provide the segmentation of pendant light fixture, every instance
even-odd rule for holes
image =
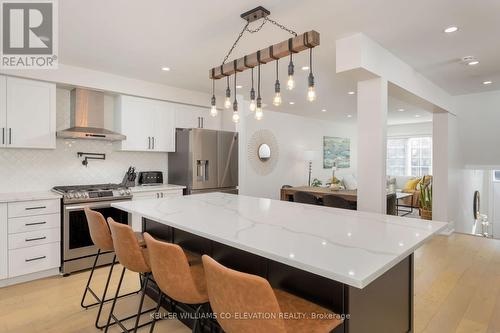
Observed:
[[[276,60],[276,73],[275,90],[275,94],[273,100],[273,105],[278,106],[280,106],[282,102],[281,94],[280,91],[279,72],[279,60]]]
[[[233,105],[233,121],[238,122],[240,116],[238,112],[238,103],[235,95],[233,104],[231,102],[230,76],[235,74],[234,91],[236,95],[236,72],[241,72],[248,69],[252,69],[252,86],[250,92],[250,102],[249,107],[250,111],[255,112],[254,117],[257,119],[263,119],[262,100],[260,90],[260,85],[261,75],[260,70],[261,64],[265,64],[276,60],[276,79],[274,87],[273,105],[278,106],[282,104],[281,88],[279,78],[279,67],[278,60],[288,56],[290,57],[288,65],[288,77],[286,83],[287,90],[291,90],[295,88],[294,72],[293,53],[298,53],[309,49],[309,53],[310,70],[308,78],[308,84],[307,99],[312,102],[316,99],[315,80],[312,69],[312,48],[320,45],[320,34],[316,31],[312,30],[299,35],[291,29],[277,22],[269,17],[270,11],[260,6],[241,14],[241,18],[245,19],[245,24],[238,36],[224,58],[221,65],[212,68],[209,74],[210,79],[217,80],[226,77],[227,85],[224,103],[224,108],[229,109]],[[293,37],[281,42],[231,61],[227,61],[236,47],[241,39],[247,32],[251,34],[258,33],[267,22],[291,34]],[[254,87],[254,81],[253,68],[258,66],[257,99]],[[217,116],[217,111],[215,107],[215,95],[213,91],[211,114]],[[250,29],[249,24],[257,21],[261,21],[259,25]]]
[[[255,94],[254,85],[254,69],[252,66],[251,73],[251,78],[252,86],[250,92],[250,103],[249,107],[250,111],[254,112],[256,109],[256,102],[255,98],[256,98]]]
[[[294,75],[293,53],[291,49],[292,39],[289,39],[289,43],[290,61],[288,67],[288,72],[287,89],[289,90],[293,90],[294,86],[295,86]]]
[[[256,103],[255,119],[260,120],[263,118],[262,104],[262,100],[260,90],[260,62],[258,65],[258,81],[257,85],[258,95]],[[260,57],[260,53],[258,53],[259,58]]]
[[[227,76],[227,84],[224,107],[227,109],[229,109],[231,106],[231,102],[230,98],[231,96],[231,91],[229,85],[229,76]]]
[[[236,93],[236,71],[234,74],[234,89],[235,93],[234,95],[233,110],[232,121],[236,123],[238,123],[240,118],[238,111],[238,105]]]
[[[213,94],[211,100],[211,105],[210,114],[212,117],[216,117],[218,114],[218,112],[216,106],[215,88],[215,81],[213,78],[212,83],[212,92]]]
[[[312,72],[312,48],[310,48],[310,67],[309,65],[310,72],[308,78],[308,88],[307,97],[308,101],[312,102],[315,101],[316,97],[315,85],[314,80],[314,76]]]

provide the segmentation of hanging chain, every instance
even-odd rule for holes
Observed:
[[[247,29],[249,24],[249,22],[247,22],[244,27],[239,34],[237,38],[223,60],[222,65],[225,64],[230,55],[237,45],[239,41],[242,37],[244,33]]]
[[[231,54],[236,47],[240,40],[243,36],[245,32],[248,32],[252,34],[258,32],[262,29],[266,22],[269,22],[283,30],[286,31],[296,37],[297,37],[298,34],[294,31],[281,24],[274,20],[267,17],[264,17],[262,22],[258,27],[254,29],[251,29],[247,26],[249,26],[249,22],[247,20],[247,22],[239,34],[237,38],[224,58],[222,65],[224,65]]]
[[[298,34],[294,31],[281,24],[274,20],[267,17],[264,17],[264,22],[268,21],[281,29],[288,32],[296,37],[297,37]]]

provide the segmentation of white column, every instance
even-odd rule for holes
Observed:
[[[433,206],[432,208],[433,220],[445,222],[449,222],[448,210],[449,192],[448,194],[449,184],[449,113],[434,113],[433,116],[433,195]]]
[[[358,210],[386,214],[386,156],[388,85],[386,80],[382,78],[376,78],[358,82],[357,111],[358,137],[358,161],[357,180],[358,184],[357,203]]]

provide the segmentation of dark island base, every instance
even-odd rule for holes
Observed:
[[[143,218],[143,230],[162,240],[178,244],[184,248],[196,253],[209,255],[222,264],[236,270],[261,276],[267,279],[274,288],[278,288],[289,292],[327,308],[338,314],[350,315],[341,326],[336,328],[332,333],[364,333],[368,332],[381,333],[392,333],[413,332],[413,253],[407,257],[398,264],[363,289],[358,289],[330,279],[323,277],[253,254],[171,227]],[[195,308],[184,304],[177,304],[173,311],[178,314],[195,313]],[[151,284],[146,293],[156,301],[158,293],[156,286]],[[181,321],[189,327],[193,324],[191,320],[177,316]],[[170,309],[168,302],[164,301],[163,308]]]

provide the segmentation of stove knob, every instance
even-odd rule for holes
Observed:
[[[65,197],[69,199],[73,198],[73,194],[72,193],[68,193],[64,196],[67,196]]]
[[[126,195],[130,195],[131,194],[131,190],[129,189],[128,188],[125,192]]]

